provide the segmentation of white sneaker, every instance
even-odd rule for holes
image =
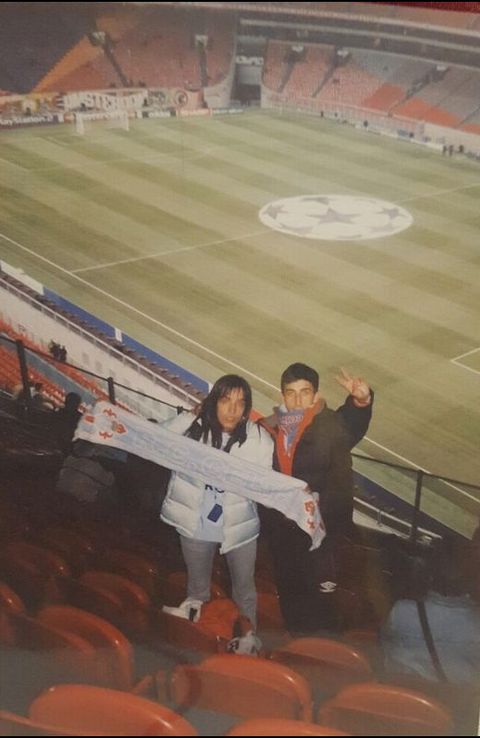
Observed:
[[[319,591],[322,593],[330,593],[335,592],[337,588],[337,584],[335,582],[329,581],[324,581],[326,582],[321,582],[319,585]]]
[[[163,606],[162,609],[165,613],[188,620],[192,622],[199,622],[201,612],[201,608],[204,603],[202,601],[191,598],[187,598],[177,607],[173,607]]]
[[[260,639],[255,634],[253,631],[249,631],[245,636],[233,638],[229,642],[227,648],[228,653],[249,655],[254,656],[258,656],[262,646]]]

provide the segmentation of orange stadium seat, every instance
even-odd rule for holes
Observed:
[[[346,687],[333,698],[320,706],[317,716],[317,723],[349,732],[354,735],[367,736],[384,735],[393,736],[427,736],[450,735],[453,727],[450,713],[441,704],[419,692],[394,686],[374,683],[364,683]]]
[[[245,721],[237,725],[226,733],[227,736],[340,736],[349,734],[328,727],[303,721],[274,718],[259,718]]]
[[[98,559],[97,564],[97,568],[121,575],[136,583],[154,600],[159,599],[162,588],[160,571],[156,562],[140,554],[118,549],[107,549]]]
[[[284,665],[259,658],[239,655],[223,654],[209,657],[197,665],[178,665],[172,673],[169,688],[173,703],[180,709],[193,707],[227,713],[241,718],[270,717],[310,720],[312,716],[312,705],[310,688],[304,678]]]
[[[68,730],[65,728],[55,727],[41,723],[5,710],[0,710],[0,736],[89,736],[106,735],[97,731],[88,731]]]
[[[193,736],[197,734],[194,728],[182,717],[167,707],[146,699],[120,691],[81,685],[71,684],[52,687],[34,700],[30,705],[29,717],[33,720],[68,730],[91,730],[112,735],[140,736],[144,735],[183,736]]]
[[[150,630],[151,602],[147,594],[138,584],[123,576],[101,571],[87,571],[80,578],[79,583],[100,594],[105,594],[113,599],[117,605],[117,612],[113,613],[111,621],[122,631],[131,637],[144,638]]]
[[[25,607],[20,597],[6,584],[0,581],[0,609],[6,610],[10,612],[19,613],[25,613]]]
[[[307,637],[292,640],[272,652],[271,659],[288,666],[303,676],[310,683],[312,690],[315,694],[332,695],[345,685],[355,682],[370,680],[373,676],[372,667],[364,654],[352,646],[325,638]]]
[[[134,668],[132,647],[126,637],[115,627],[103,619],[83,610],[67,606],[51,606],[41,609],[37,617],[40,622],[66,632],[77,635],[89,643],[95,650],[98,675],[96,682],[108,687],[126,690],[132,690],[134,682]]]

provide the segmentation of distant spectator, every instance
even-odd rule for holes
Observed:
[[[431,562],[430,567],[422,566],[418,559],[414,559],[410,579],[413,587],[408,599],[401,599],[395,603],[380,634],[387,676],[402,674],[437,682],[447,681],[453,684],[480,687],[480,606],[478,600],[477,573],[475,577],[474,549],[448,540]],[[423,627],[418,602],[423,602],[428,630]],[[429,629],[437,659],[427,643]]]
[[[78,410],[83,398],[77,393],[71,392],[66,395],[65,400],[64,407],[57,410],[55,414],[55,421],[58,442],[59,446],[66,456],[71,450],[73,436],[78,423],[83,414]]]
[[[127,453],[119,449],[102,446],[81,440],[73,442],[72,452],[65,459],[56,484],[56,491],[60,494],[59,501],[59,509],[64,516],[74,521],[108,521],[112,523],[118,518],[120,511],[118,492],[115,476],[124,474],[125,464]]]
[[[34,386],[34,382],[28,382],[28,390],[24,387],[23,383],[19,383],[14,386],[12,396],[16,403],[16,413],[20,418],[24,418],[27,408],[27,401],[28,397],[32,398],[32,391]]]
[[[40,381],[34,384],[34,389],[31,398],[31,408],[38,410],[46,411],[55,410],[54,405],[43,392],[43,385]]]
[[[61,346],[52,339],[48,344],[48,348],[49,352],[55,360],[60,360]]]
[[[59,353],[58,357],[61,362],[65,363],[67,360],[67,351],[64,345],[63,344],[60,348],[59,346]]]
[[[14,386],[12,394],[13,399],[20,403],[25,403],[27,393],[26,392],[23,383],[20,382]],[[31,391],[34,386],[34,382],[29,382],[29,387]]]

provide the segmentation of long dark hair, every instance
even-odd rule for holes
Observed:
[[[245,442],[247,435],[247,423],[252,406],[252,396],[251,387],[245,379],[237,375],[224,375],[217,380],[209,394],[202,403],[196,419],[184,434],[196,440],[201,440],[206,444],[210,433],[212,446],[220,449],[222,445],[222,428],[217,417],[217,404],[220,399],[229,395],[233,389],[242,389],[246,407],[242,418],[234,430],[224,450],[228,452],[237,441],[241,445]]]

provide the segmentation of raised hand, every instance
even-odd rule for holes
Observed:
[[[338,383],[352,396],[356,404],[360,406],[365,406],[371,403],[371,394],[369,386],[362,378],[351,376],[345,369],[340,367],[341,375],[337,375],[335,378]]]

